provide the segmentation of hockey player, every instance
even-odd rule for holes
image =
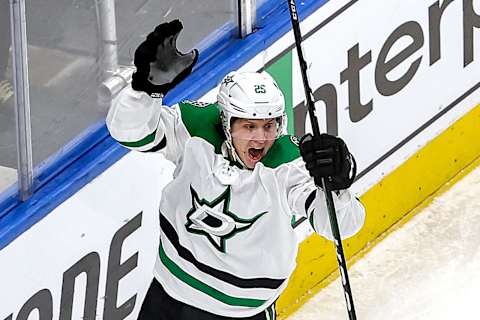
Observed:
[[[337,192],[333,195],[341,234],[345,238],[353,235],[363,226],[365,214],[363,206],[347,189],[352,184],[353,159],[342,139],[327,135],[316,137],[307,134],[299,144],[295,137],[285,134],[287,119],[285,114],[284,97],[274,80],[266,73],[231,73],[222,81],[218,95],[218,102],[212,104],[184,101],[170,108],[163,106],[161,97],[177,83],[190,73],[197,57],[196,50],[184,55],[176,50],[175,39],[183,26],[177,21],[159,25],[136,50],[134,63],[137,67],[131,86],[124,89],[113,103],[107,117],[107,125],[113,137],[128,148],[143,152],[161,152],[176,165],[173,179],[163,190],[159,211],[161,233],[158,256],[154,269],[154,279],[143,302],[139,319],[168,320],[275,319],[274,303],[287,285],[288,280],[295,267],[297,244],[291,222],[292,213],[307,217],[315,231],[328,239],[332,239],[324,193],[314,185],[321,177],[328,178],[331,188]]]

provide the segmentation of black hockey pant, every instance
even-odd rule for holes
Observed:
[[[254,316],[246,318],[233,318],[225,317],[213,314],[183,303],[174,299],[167,294],[159,283],[154,279],[151,284],[142,305],[139,315],[138,320],[271,320],[275,319],[274,307],[273,305],[263,312]]]

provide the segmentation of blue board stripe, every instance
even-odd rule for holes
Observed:
[[[55,175],[64,170],[72,163],[78,159],[90,149],[94,147],[97,143],[109,136],[109,134],[105,127],[104,121],[99,121],[86,129],[47,160],[40,164],[35,170],[34,174],[35,178],[34,191],[41,189],[44,185],[50,181]],[[16,184],[0,195],[0,219],[16,206],[20,204],[17,199],[18,194]]]
[[[110,137],[103,121],[93,125],[38,168],[35,171],[35,184],[33,196],[25,202],[19,202],[15,185],[0,195],[0,250],[6,246],[63,202],[125,155],[128,151],[117,143]],[[236,70],[272,44],[291,29],[288,9],[286,1],[280,3],[275,0],[265,2],[259,10],[257,15],[259,28],[255,33],[242,40],[233,38],[229,38],[232,32],[231,25],[226,24],[214,33],[213,37],[206,40],[207,45],[200,54],[198,65],[190,76],[165,96],[165,104],[170,105],[183,99],[198,99],[215,86],[229,71]],[[299,15],[306,18],[329,0],[304,0],[298,7]]]

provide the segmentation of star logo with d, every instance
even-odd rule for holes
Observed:
[[[200,199],[196,191],[190,186],[192,201],[192,207],[187,214],[187,219],[186,228],[188,232],[206,236],[213,246],[221,252],[225,252],[226,248],[226,240],[231,238],[238,233],[248,229],[262,216],[268,212],[263,212],[250,219],[245,219],[241,218],[229,211],[229,207],[231,194],[230,186],[217,198],[210,202],[204,199]]]
[[[226,84],[232,83],[234,82],[233,77],[234,76],[228,75],[223,79],[223,84],[228,85]]]

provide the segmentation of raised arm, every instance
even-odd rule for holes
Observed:
[[[168,159],[175,162],[182,146],[184,141],[188,138],[188,133],[182,123],[178,106],[171,108],[162,105],[162,97],[189,74],[197,60],[198,52],[194,50],[186,54],[179,53],[176,47],[176,38],[182,29],[182,25],[178,19],[171,22],[161,24],[154,29],[138,47],[135,52],[134,63],[137,69],[133,75],[131,85],[122,90],[113,102],[107,116],[106,123],[112,137],[124,146],[130,149],[143,152],[163,152]]]

